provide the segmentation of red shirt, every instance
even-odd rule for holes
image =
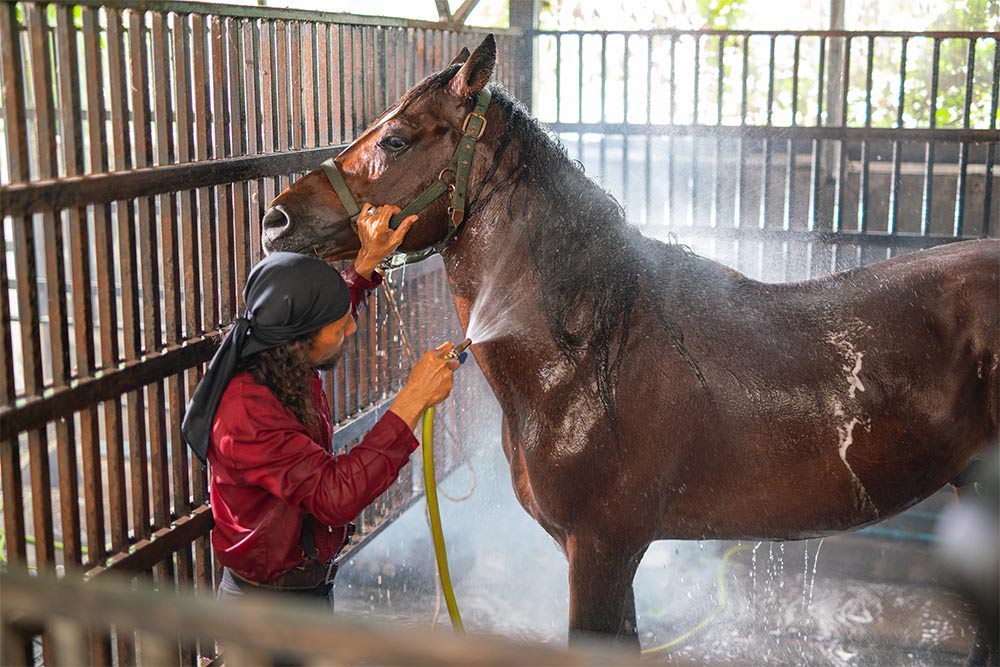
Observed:
[[[418,444],[407,424],[392,412],[387,412],[359,444],[343,455],[332,455],[333,426],[327,400],[318,375],[310,379],[314,402],[321,424],[311,433],[266,387],[257,383],[248,372],[237,373],[229,383],[215,415],[208,457],[211,467],[210,496],[215,525],[211,539],[219,561],[243,577],[258,582],[271,581],[305,560],[300,538],[303,513],[313,515],[313,533],[320,562],[326,562],[340,550],[346,535],[345,526],[392,484]],[[351,290],[352,312],[355,318],[382,278],[375,273],[371,282],[358,275],[352,266],[342,274]]]

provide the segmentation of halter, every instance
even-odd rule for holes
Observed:
[[[485,87],[477,96],[475,108],[466,116],[461,129],[462,136],[451,162],[439,172],[437,179],[408,205],[389,219],[390,229],[397,229],[405,218],[421,212],[446,192],[451,192],[451,205],[447,208],[448,232],[441,242],[423,250],[411,253],[399,253],[403,259],[390,262],[393,267],[423,260],[443,250],[463,225],[465,216],[466,195],[471,165],[477,143],[484,133],[487,123],[485,115],[493,94]],[[360,213],[360,207],[351,192],[334,158],[330,158],[321,165],[338,198],[352,220],[356,220]],[[315,249],[321,256],[324,244],[320,244]],[[452,180],[446,180],[447,173],[452,174]]]

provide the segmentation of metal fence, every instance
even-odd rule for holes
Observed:
[[[266,204],[296,176],[338,152],[402,92],[482,38],[482,32],[421,23],[311,12],[177,2],[96,1],[14,2],[0,1],[0,62],[2,75],[0,303],[0,449],[6,567],[82,573],[90,579],[109,571],[151,575],[155,587],[211,590],[215,569],[207,536],[211,526],[205,469],[189,457],[179,433],[184,407],[217,341],[243,305],[240,290],[250,267],[260,258],[259,222]],[[341,451],[351,447],[385,409],[410,367],[404,336],[417,353],[434,342],[460,334],[440,262],[393,273],[395,304],[381,291],[374,296],[340,368],[325,378]],[[404,478],[362,515],[356,543],[367,540],[420,494],[416,479]],[[113,646],[106,636],[94,639],[91,657],[94,662],[134,663],[134,638],[120,632]],[[518,31],[499,32],[500,61],[511,62]],[[455,415],[446,409],[442,425],[453,432]],[[510,83],[509,68],[501,64],[499,76]]]
[[[682,241],[760,278],[783,281],[820,275],[946,241],[998,235],[1000,209],[995,200],[1000,39],[993,33],[947,32],[739,31],[658,31],[536,31],[536,114],[557,132],[571,154],[624,204],[629,220],[654,237],[675,233]]]

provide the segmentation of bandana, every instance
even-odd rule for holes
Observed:
[[[237,318],[210,362],[206,373],[197,386],[189,403],[182,425],[183,438],[201,461],[205,464],[214,416],[223,394],[240,360],[267,349],[274,348],[314,332],[339,319],[350,311],[351,301],[349,289],[338,271],[321,260],[297,253],[277,252],[271,254],[253,268],[244,287],[245,314]]]

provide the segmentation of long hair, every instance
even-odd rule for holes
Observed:
[[[284,404],[308,430],[313,431],[319,423],[319,417],[314,406],[311,385],[308,380],[314,372],[306,353],[317,333],[313,332],[278,347],[262,351],[242,360],[238,366],[236,371],[248,371],[258,384],[268,387],[283,406]]]

